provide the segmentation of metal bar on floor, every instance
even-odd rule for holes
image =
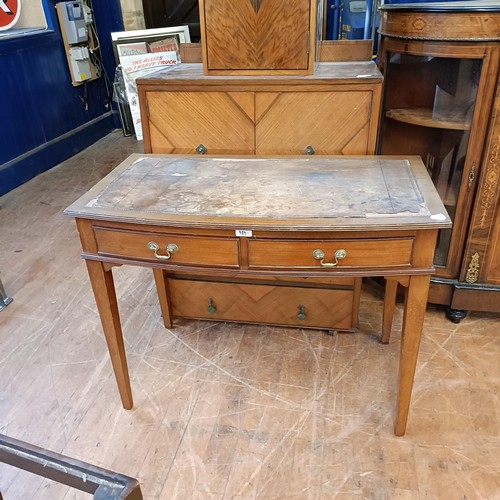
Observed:
[[[6,294],[4,287],[0,278],[0,312],[14,300]]]
[[[93,494],[95,500],[142,500],[142,495],[139,483],[136,479],[83,462],[0,434],[0,461],[5,463],[82,491]]]

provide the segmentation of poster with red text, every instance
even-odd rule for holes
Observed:
[[[124,56],[120,56],[120,61],[124,78],[127,97],[129,104],[134,124],[134,128],[138,141],[143,139],[140,112],[137,89],[136,79],[158,70],[164,67],[170,66],[178,63],[178,57],[176,52],[155,52],[142,54]]]

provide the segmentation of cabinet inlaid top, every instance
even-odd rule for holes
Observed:
[[[90,192],[66,211],[69,215],[118,220],[131,218],[154,223],[175,221],[176,217],[189,218],[210,218],[216,223],[230,224],[231,220],[245,222],[308,219],[338,219],[335,225],[356,226],[363,220],[377,218],[409,219],[415,224],[427,222],[447,223],[448,219],[443,206],[433,196],[434,209],[430,208],[412,171],[409,161],[401,158],[387,159],[380,157],[265,158],[135,155],[102,181]]]

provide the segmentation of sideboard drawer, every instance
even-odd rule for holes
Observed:
[[[267,268],[323,268],[328,269],[334,267],[342,268],[392,266],[409,266],[411,262],[413,238],[398,238],[388,239],[338,240],[249,240],[249,265],[250,269]],[[318,249],[324,254],[323,265],[320,259],[313,256]],[[345,256],[338,259],[334,256],[337,251],[342,251]],[[337,260],[336,266],[327,265],[333,263]]]
[[[357,317],[353,303],[355,292],[351,289],[308,288],[208,281],[197,281],[178,279],[168,279],[169,289],[173,317],[177,317],[258,323],[315,328],[351,330],[357,326]]]
[[[175,234],[140,233],[131,231],[120,231],[103,228],[95,228],[95,234],[99,254],[113,255],[181,265],[204,265],[239,268],[239,244],[237,238],[200,237]],[[176,245],[171,247],[170,257],[166,258],[168,245]],[[157,250],[150,243],[157,244]]]

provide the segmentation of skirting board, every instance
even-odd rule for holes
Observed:
[[[0,166],[0,196],[6,193],[41,173],[49,169],[86,148],[116,128],[113,112],[110,111],[78,127],[19,156]]]

